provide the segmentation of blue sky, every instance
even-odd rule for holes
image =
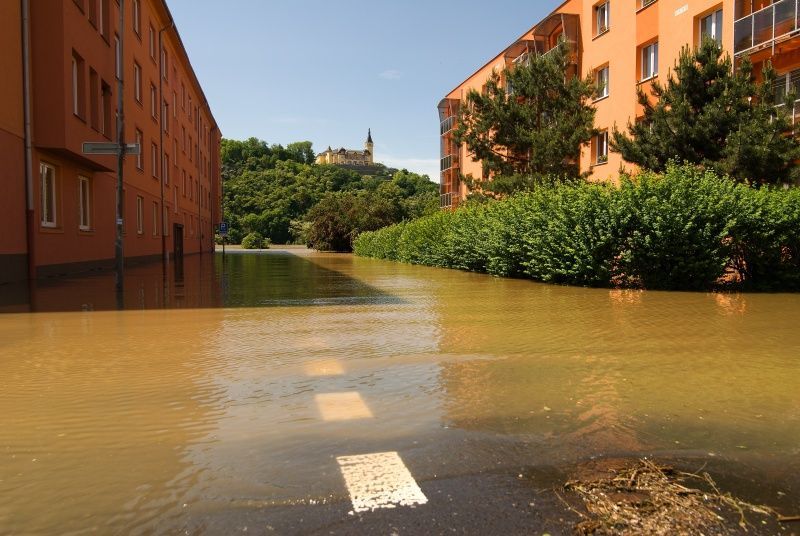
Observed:
[[[437,182],[439,151],[437,104],[443,96],[561,3],[557,0],[427,0],[343,0],[335,1],[313,0],[167,0],[191,59],[224,137],[239,139],[254,136],[276,144],[310,139],[318,153],[328,147],[362,148],[368,128],[372,128],[377,160],[391,166],[427,174]]]

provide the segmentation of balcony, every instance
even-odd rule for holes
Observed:
[[[459,164],[458,154],[449,154],[449,155],[442,157],[440,163],[440,171],[443,172],[448,170],[452,168],[457,168]]]
[[[448,192],[440,195],[440,208],[444,209],[449,208],[454,208],[459,205],[460,197],[457,193]]]
[[[778,42],[795,35],[799,27],[798,22],[798,9],[800,0],[781,0],[734,21],[734,54],[739,55],[752,52],[773,46]]]
[[[792,109],[788,111],[791,120],[791,124],[796,126],[800,121],[800,98],[794,101]],[[776,106],[777,109],[784,109],[786,106],[786,104],[781,104]]]
[[[440,124],[440,135],[444,135],[454,129],[455,123],[455,116],[451,115],[451,116],[445,118]]]

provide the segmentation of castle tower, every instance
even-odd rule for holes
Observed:
[[[367,153],[367,158],[369,163],[372,164],[374,163],[374,146],[373,141],[371,135],[371,129],[368,129],[368,135],[367,139],[365,143],[365,153]]]

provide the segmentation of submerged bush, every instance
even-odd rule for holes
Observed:
[[[241,247],[244,249],[265,249],[269,248],[269,240],[265,239],[260,233],[256,232],[251,232],[244,237],[241,242]]]
[[[644,173],[632,178],[623,178],[620,188],[596,184],[560,184],[488,204],[464,206],[453,212],[446,211],[357,236],[353,246],[357,255],[508,276],[524,277],[549,282],[590,286],[629,286],[656,289],[707,289],[724,282],[755,290],[800,289],[800,189],[752,188],[690,166],[670,166],[664,174]]]

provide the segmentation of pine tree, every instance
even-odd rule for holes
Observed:
[[[562,40],[552,51],[545,55],[533,55],[525,63],[493,73],[482,92],[471,90],[460,109],[454,138],[457,143],[464,143],[475,159],[482,162],[485,176],[491,176],[493,181],[479,185],[483,189],[502,194],[531,188],[544,181],[577,179],[580,175],[578,162],[581,146],[586,145],[597,132],[593,127],[595,111],[589,102],[595,91],[592,81],[567,74],[572,53],[568,44]]]
[[[701,165],[739,181],[762,183],[780,183],[794,180],[799,174],[795,163],[800,157],[800,146],[792,131],[791,121],[788,113],[793,103],[777,108],[772,91],[775,75],[770,65],[765,66],[762,83],[757,82],[753,74],[753,67],[748,58],[743,58],[734,70],[730,55],[722,56],[721,47],[712,39],[705,39],[695,52],[685,47],[665,85],[653,82],[651,99],[640,87],[637,97],[644,110],[643,118],[634,123],[628,123],[627,135],[615,128],[610,145],[612,150],[621,153],[624,160],[649,170],[664,171],[670,161]]]

